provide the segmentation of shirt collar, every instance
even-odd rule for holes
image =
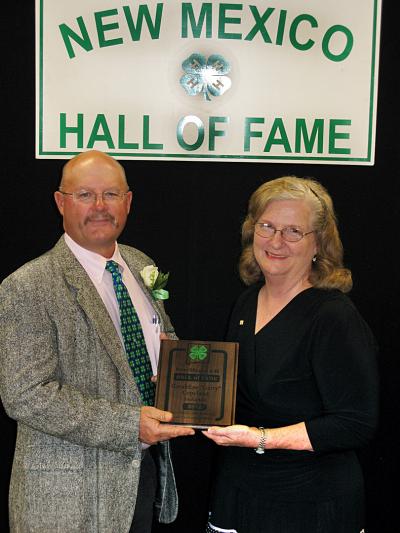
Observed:
[[[64,238],[67,245],[71,251],[88,274],[98,283],[102,282],[107,261],[112,260],[118,263],[121,268],[121,271],[123,271],[125,263],[119,251],[118,243],[116,242],[114,253],[111,258],[106,258],[101,255],[84,248],[77,243],[65,232]]]

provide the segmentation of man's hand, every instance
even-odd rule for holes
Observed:
[[[146,406],[141,408],[139,431],[139,441],[152,445],[158,442],[181,436],[187,436],[195,434],[194,430],[190,427],[172,425],[167,423],[172,421],[173,416],[171,412],[160,410],[154,407]]]

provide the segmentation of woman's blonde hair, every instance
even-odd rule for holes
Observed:
[[[261,270],[254,256],[253,249],[254,228],[256,223],[264,212],[270,202],[276,200],[305,200],[310,207],[312,215],[311,221],[317,244],[317,253],[316,260],[312,262],[309,280],[314,287],[329,289],[335,288],[347,293],[352,287],[352,279],[350,270],[343,267],[343,247],[339,235],[336,218],[331,197],[323,186],[315,180],[300,178],[293,176],[286,176],[266,182],[262,185],[252,194],[249,203],[248,213],[242,227],[242,252],[239,264],[239,270],[241,278],[245,284],[249,285],[263,279]]]

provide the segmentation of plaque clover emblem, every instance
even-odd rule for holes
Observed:
[[[231,79],[227,75],[230,70],[230,64],[220,55],[214,54],[209,56],[207,60],[203,55],[195,53],[182,62],[182,67],[185,73],[180,80],[181,85],[190,96],[195,96],[202,93],[204,100],[211,101],[210,95],[215,96],[220,96],[226,92],[232,85]]]
[[[207,358],[207,347],[203,345],[194,345],[190,348],[189,357],[189,358],[193,360],[194,361],[202,361]]]

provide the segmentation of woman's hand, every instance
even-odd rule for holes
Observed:
[[[305,422],[301,422],[296,424],[279,428],[268,429],[265,449],[284,449],[314,451],[309,438]],[[227,446],[235,446],[248,447],[256,449],[259,445],[261,434],[258,428],[241,425],[235,425],[226,427],[212,427],[202,433],[218,445]]]
[[[226,427],[211,427],[202,432],[205,436],[212,440],[217,444],[223,446],[235,446],[257,448],[260,438],[260,432],[257,428],[253,428],[243,425],[234,425]]]

